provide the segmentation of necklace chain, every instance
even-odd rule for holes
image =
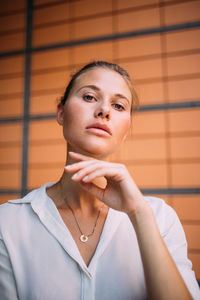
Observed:
[[[97,217],[95,221],[95,223],[93,229],[91,233],[86,235],[87,234],[83,234],[83,233],[78,222],[74,212],[72,208],[67,204],[68,208],[69,208],[73,215],[78,228],[81,234],[81,236],[79,238],[81,242],[87,242],[89,237],[93,235],[96,227],[97,226],[97,222],[99,218],[101,212],[104,205],[104,204],[101,206],[98,212]]]

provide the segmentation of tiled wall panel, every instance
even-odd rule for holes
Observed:
[[[58,125],[56,121],[54,120],[41,120],[43,121],[31,122],[29,131],[30,130],[29,134],[30,138],[30,142],[37,141],[41,141],[55,140],[64,140],[62,136],[62,127]]]
[[[194,162],[192,163],[185,162],[181,163],[173,163],[171,167],[172,170],[171,175],[171,182],[173,187],[184,187],[186,186],[191,187],[195,187],[200,185],[200,178],[198,175],[200,171],[200,162]]]
[[[159,104],[165,102],[164,89],[164,85],[162,81],[161,80],[157,80],[157,82],[140,82],[136,84],[136,88],[140,101],[140,102],[142,105]]]
[[[121,63],[122,67],[124,67],[129,73],[131,77],[137,81],[142,80],[147,80],[160,78],[162,75],[162,70],[161,59],[159,58],[155,59],[149,59],[149,60],[129,62],[125,63]]]
[[[166,5],[165,12],[165,22],[167,25],[169,24],[184,23],[194,21],[198,21],[199,19],[200,5],[200,1],[190,1],[183,3],[179,3],[167,6]]]
[[[38,26],[47,24],[62,21],[67,21],[65,20],[69,19],[69,2],[63,3],[63,2],[55,5],[55,4],[48,7],[40,7],[35,9],[34,13],[34,17],[33,22],[34,26]]]
[[[191,158],[195,161],[200,158],[200,153],[199,149],[200,141],[200,136],[189,136],[185,137],[172,137],[170,140],[170,147],[171,155],[172,159],[184,159]]]
[[[4,14],[8,14],[9,12],[16,11],[20,11],[25,9],[26,5],[26,0],[7,0],[9,1],[4,1],[3,5],[0,6],[0,13]]]
[[[23,78],[10,78],[8,79],[0,79],[0,94],[7,95],[8,95],[12,93],[22,93],[23,91]]]
[[[169,101],[174,102],[181,102],[186,101],[199,100],[199,94],[200,78],[195,78],[191,79],[175,80],[170,80],[168,84],[169,92]]]
[[[18,199],[19,197],[19,195],[15,194],[9,194],[5,195],[0,195],[0,204],[2,204],[6,202],[11,199],[14,200],[14,199]]]
[[[23,107],[22,108],[23,102],[22,104],[22,99],[21,97],[12,99],[12,98],[10,99],[4,96],[3,95],[2,99],[0,95],[0,118],[11,117],[21,116]]]
[[[111,16],[107,16],[103,17],[100,17],[91,19],[87,18],[83,20],[78,21],[73,23],[73,39],[82,39],[91,37],[95,37],[100,36],[107,35],[112,33],[112,20]]]
[[[41,92],[45,90],[58,89],[64,89],[66,85],[66,84],[69,80],[69,77],[70,75],[68,70],[64,70],[66,71],[54,72],[47,72],[43,74],[34,74],[32,77],[31,87],[31,91],[39,91]]]
[[[183,110],[178,110],[170,111],[167,113],[169,117],[169,128],[170,132],[175,134],[176,133],[199,133],[200,131],[200,121],[199,123],[200,109],[198,108],[189,108],[191,109]]]
[[[135,37],[124,39],[117,41],[118,49],[118,57],[119,59],[130,58],[137,58],[145,56],[158,55],[161,53],[161,46],[160,35],[156,35],[154,36],[149,36]]]
[[[15,168],[11,167],[10,168],[6,167],[3,168],[1,165],[0,174],[0,179],[1,177],[0,185],[0,189],[20,189],[20,185],[21,183],[20,181],[21,171],[20,167]]]
[[[188,29],[190,30],[186,30],[175,32],[171,32],[166,34],[166,48],[168,52],[181,51],[192,50],[199,49],[200,47],[200,38],[199,40],[200,33],[200,29]]]
[[[58,49],[56,50],[51,50],[43,52],[37,52],[32,55],[32,70],[34,71],[43,70],[51,68],[64,68],[68,66],[70,62],[69,61],[69,50],[67,49]]]
[[[13,76],[15,76],[19,74],[22,74],[24,70],[24,57],[22,56],[13,56],[9,57],[1,58],[0,61],[0,76],[3,77],[3,75],[7,75],[9,74]]]
[[[43,145],[31,145],[29,152],[29,161],[30,165],[35,164],[43,164],[43,165],[47,164],[51,165],[53,161],[53,164],[59,163],[62,164],[66,159],[66,148],[62,143],[58,143],[54,141],[50,142],[52,143],[47,143]]]
[[[44,94],[43,94],[40,92],[36,93],[32,93],[32,97],[30,99],[30,112],[35,115],[38,114],[48,114],[50,113],[55,114],[55,112],[61,96],[62,96],[62,89],[59,91],[55,92],[49,91]],[[0,103],[1,105],[1,101]]]
[[[61,176],[63,171],[64,165],[64,164],[60,165],[56,165],[53,167],[49,166],[49,167],[40,166],[42,167],[29,167],[28,180],[28,187],[29,189],[33,189],[46,183],[47,182],[56,182]]]
[[[175,195],[177,196],[172,196],[171,198],[173,206],[182,222],[187,221],[197,221],[198,223],[199,219],[200,203],[199,195]]]
[[[165,112],[161,111],[152,111],[154,112],[133,113],[132,118],[132,129],[131,136],[133,140],[137,137],[145,137],[149,138],[157,136],[162,136],[165,132]]]
[[[105,60],[117,62],[129,71],[140,99],[142,110],[133,113],[131,130],[124,144],[112,157],[114,161],[125,162],[136,183],[143,189],[159,189],[155,195],[162,198],[176,210],[184,226],[188,240],[189,256],[192,260],[197,277],[200,279],[200,246],[198,237],[200,232],[199,214],[200,202],[199,194],[193,194],[199,187],[200,162],[199,157],[200,111],[199,107],[200,95],[200,53],[200,28],[198,24],[193,28],[184,27],[184,23],[199,22],[200,1],[146,0],[105,0],[101,1],[83,0],[64,1],[56,0],[34,0],[31,52],[25,49],[26,37],[26,0],[8,0],[0,8],[0,173],[0,203],[19,196],[22,188],[21,172],[24,161],[23,146],[28,148],[27,177],[27,189],[35,188],[48,181],[56,181],[62,175],[66,154],[66,146],[62,134],[62,128],[52,119],[70,76],[79,67],[92,60]],[[30,73],[29,115],[23,116],[24,98],[29,96],[28,82],[24,79],[25,70]],[[159,33],[160,27],[173,25],[175,30]],[[23,133],[23,125],[28,125],[28,140]],[[132,32],[132,36],[124,38],[123,33]],[[183,189],[177,196],[173,189]],[[179,109],[173,109],[174,104],[179,105]],[[177,24],[183,28],[176,29]],[[156,27],[157,33],[152,32]],[[142,111],[145,107],[149,111]],[[30,66],[25,64],[30,61]]]
[[[199,54],[188,55],[173,57],[168,57],[167,62],[167,68],[168,76],[189,75],[193,74],[198,76],[200,68],[200,54],[198,53]]]
[[[133,177],[136,184],[140,186],[140,188],[153,188],[151,187],[158,188],[167,188],[167,165],[163,163],[156,163],[158,164],[152,163],[146,164],[146,163],[138,165],[134,164],[135,165],[130,165],[128,162],[127,165],[128,169]]]
[[[25,27],[25,14],[23,13],[17,13],[19,14],[0,16],[0,33],[3,32],[8,32],[14,30],[14,31],[22,29],[26,28]]]
[[[69,40],[69,24],[67,23],[63,23],[65,24],[52,25],[47,27],[35,28],[33,32],[33,46],[42,46],[55,43],[65,42]]]
[[[159,0],[133,0],[135,1],[130,0],[126,0],[120,1],[122,0],[116,0],[118,9],[126,9],[135,8],[148,5],[154,4],[158,4],[159,2]]]
[[[189,244],[191,249],[194,250],[199,250],[200,248],[200,239],[196,238],[200,236],[200,225],[184,225],[183,223],[183,226],[186,236],[188,243]]]
[[[97,1],[89,0],[86,0],[82,1],[72,1],[70,5],[71,5],[71,8],[73,15],[74,18],[91,16],[97,14],[102,14],[111,13],[112,11],[112,0],[105,0]]]
[[[118,21],[117,27],[117,31],[120,32],[124,32],[138,30],[160,26],[160,21],[159,12],[158,8],[155,8],[151,9],[147,9],[135,11],[131,11],[126,13],[122,13],[118,15],[117,21]]]
[[[200,254],[196,252],[197,253],[193,252],[189,252],[189,258],[192,262],[194,271],[195,271],[195,274],[197,278],[200,278],[200,271],[199,264],[200,258]]]
[[[22,136],[22,128],[20,123],[9,123],[7,124],[0,124],[0,139],[1,143],[16,142],[21,142]]]
[[[127,140],[122,147],[123,155],[122,155],[127,161],[131,160],[145,162],[143,161],[150,160],[162,160],[166,159],[166,150],[165,139],[163,138],[153,138],[149,139],[146,138],[142,139],[135,139]]]
[[[3,167],[7,167],[8,165],[12,167],[13,165],[18,167],[19,168],[20,168],[21,160],[21,145],[17,144],[19,145],[13,145],[1,146],[0,149],[0,166]]]
[[[76,46],[71,48],[72,56],[72,63],[77,65],[82,64],[84,64],[90,61],[97,60],[104,60],[111,61],[113,58],[113,43],[110,41],[102,43],[95,43],[82,45]]]
[[[16,33],[10,33],[6,35],[2,35],[0,36],[1,40],[0,47],[0,52],[11,51],[18,50],[24,48],[25,44],[25,36],[24,32],[20,32]]]

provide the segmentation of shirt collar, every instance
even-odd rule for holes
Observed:
[[[26,204],[30,203],[34,201],[34,202],[39,200],[41,202],[42,199],[45,199],[46,193],[46,187],[48,187],[54,184],[54,182],[50,182],[52,183],[47,183],[40,187],[41,188],[35,189],[27,194],[27,195],[22,198],[14,200],[9,200],[8,202],[12,204]],[[36,196],[40,194],[40,197],[38,197]],[[41,197],[41,195],[43,196],[45,197]]]

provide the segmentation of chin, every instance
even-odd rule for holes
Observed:
[[[96,146],[88,147],[82,150],[84,151],[86,155],[101,159],[101,158],[105,158],[114,152],[110,149],[105,149],[105,147],[101,147],[97,145]]]
[[[116,148],[107,144],[98,142],[90,142],[88,140],[86,144],[86,142],[74,145],[70,145],[70,150],[80,153],[84,155],[93,157],[99,159],[105,158],[111,154],[114,153]]]

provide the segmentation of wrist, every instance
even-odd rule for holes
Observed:
[[[146,220],[147,221],[148,219],[153,217],[153,212],[151,208],[148,203],[145,200],[143,201],[128,212],[127,213],[128,216],[132,223],[135,225],[141,222],[142,219],[142,221]]]

